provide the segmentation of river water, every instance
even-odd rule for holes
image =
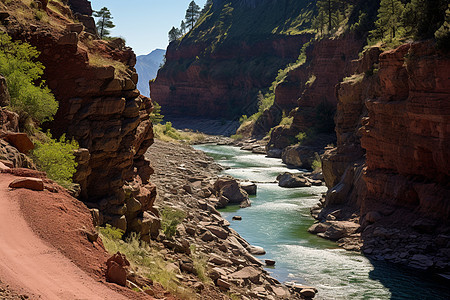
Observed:
[[[222,172],[236,178],[249,180],[257,183],[258,188],[257,195],[251,197],[252,207],[241,209],[237,206],[231,206],[221,210],[222,216],[230,222],[232,227],[251,244],[263,247],[267,254],[258,258],[263,259],[269,258],[276,261],[275,267],[266,269],[281,282],[291,281],[314,286],[320,291],[315,299],[450,299],[450,290],[445,284],[434,277],[401,267],[377,261],[372,261],[360,254],[346,251],[337,247],[335,243],[320,238],[307,232],[308,227],[315,222],[309,212],[310,207],[317,203],[321,194],[326,191],[326,187],[316,187],[288,189],[280,187],[274,182],[278,174],[286,171],[294,173],[302,171],[288,168],[279,160],[240,150],[236,147],[215,145],[197,145],[196,149],[204,151],[222,165],[230,168]],[[242,216],[242,221],[232,221],[234,215]]]

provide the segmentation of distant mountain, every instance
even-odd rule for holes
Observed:
[[[137,62],[135,67],[139,76],[139,80],[137,86],[140,91],[142,95],[150,96],[149,84],[149,80],[156,78],[157,72],[163,62],[166,51],[162,49],[156,49],[147,55],[143,55],[137,56]]]

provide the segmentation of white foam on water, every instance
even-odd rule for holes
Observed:
[[[391,295],[388,289],[377,281],[368,278],[368,273],[374,269],[369,260],[361,256],[353,254],[341,249],[319,249],[297,245],[281,245],[278,260],[282,260],[286,263],[293,263],[297,266],[290,270],[293,278],[304,278],[310,284],[314,286],[319,290],[318,299],[389,299]]]

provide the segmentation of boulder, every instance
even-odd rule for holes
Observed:
[[[293,174],[288,172],[284,172],[286,173],[281,174],[277,177],[278,183],[279,186],[289,188],[306,187],[310,187],[311,183],[305,178],[300,175]]]
[[[218,278],[216,284],[219,288],[227,290],[231,287],[230,283],[229,283],[225,280],[221,278]]]
[[[44,189],[44,183],[42,179],[27,177],[29,178],[20,178],[15,180],[9,184],[10,189],[11,188],[23,188],[38,191],[43,191]]]
[[[218,179],[214,184],[214,188],[221,196],[225,197],[230,201],[227,203],[235,204],[239,204],[244,201],[248,199],[248,193],[240,187],[236,179],[231,178],[227,177],[223,177]],[[225,202],[219,198],[219,202]]]
[[[259,278],[262,273],[263,272],[259,269],[252,266],[248,266],[236,272],[230,274],[229,277],[233,279],[246,279],[251,281],[255,283],[259,281]]]
[[[243,190],[247,192],[248,195],[256,195],[257,191],[257,185],[255,183],[251,182],[241,182],[240,185]]]
[[[319,235],[320,237],[335,241],[348,236],[356,232],[360,227],[360,225],[352,222],[346,221],[329,221],[330,226],[329,227],[325,232],[317,234]]]
[[[276,262],[274,261],[276,260],[266,259],[265,260],[265,264],[268,266],[274,266]]]
[[[233,215],[232,220],[236,220],[241,221],[242,219],[242,217],[240,216],[234,216]]]
[[[3,137],[4,139],[5,140],[15,147],[20,152],[26,154],[31,150],[34,149],[34,145],[31,141],[26,133],[7,132]]]
[[[247,250],[253,255],[262,255],[266,254],[266,252],[262,247],[250,245]]]
[[[210,232],[216,236],[221,239],[225,239],[228,237],[229,233],[223,228],[218,226],[210,225],[211,226],[206,226],[206,227]]]
[[[323,233],[331,226],[329,224],[321,223],[315,223],[317,224],[313,224],[307,231],[314,234]]]
[[[70,32],[77,32],[75,33],[80,34],[84,29],[84,25],[80,23],[71,23],[66,25],[66,29]]]
[[[107,260],[106,280],[111,283],[115,283],[122,286],[126,286],[128,270],[130,264],[124,255],[118,252]]]
[[[7,131],[17,132],[19,130],[18,126],[19,122],[19,116],[17,113],[10,111],[5,108],[0,108],[0,130]]]
[[[314,148],[305,146],[300,146],[296,145],[294,146],[290,146],[285,149],[282,154],[282,160],[285,164],[297,167],[301,167],[307,169],[311,169],[313,161],[316,159],[316,152]]]
[[[78,34],[75,32],[71,32],[69,33],[68,33],[59,38],[58,43],[60,45],[77,45],[78,43]]]

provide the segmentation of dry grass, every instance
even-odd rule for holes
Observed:
[[[90,53],[89,55],[89,59],[90,65],[99,67],[110,66],[114,67],[115,71],[115,76],[119,78],[120,78],[127,74],[127,71],[128,67],[123,63],[122,62],[103,57],[103,56],[97,53]]]
[[[206,135],[202,133],[186,130],[178,130],[170,126],[165,125],[161,124],[157,124],[153,126],[155,138],[163,141],[170,142],[189,144],[195,144],[200,143],[206,139]]]
[[[189,288],[184,286],[176,277],[179,270],[173,266],[172,261],[165,259],[158,249],[149,246],[147,243],[140,241],[138,236],[134,233],[124,241],[122,238],[123,232],[108,225],[104,228],[100,228],[100,235],[107,251],[112,254],[119,252],[125,254],[133,270],[143,277],[147,277],[160,284],[168,291],[182,299],[197,299],[195,292]]]

